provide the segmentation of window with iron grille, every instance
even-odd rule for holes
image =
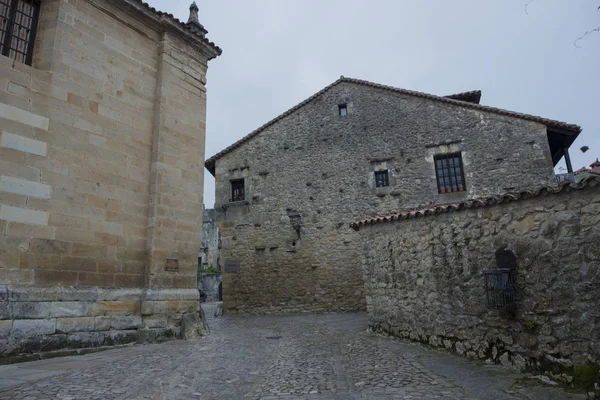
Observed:
[[[19,62],[31,65],[33,53],[33,48],[37,26],[40,4],[40,0],[0,0],[0,53]]]
[[[485,280],[485,288],[487,300],[487,307],[491,309],[513,309],[516,305],[516,278],[515,269],[511,268],[497,268],[497,269],[485,271],[483,273]]]
[[[438,188],[439,194],[455,192],[461,192],[465,190],[465,184],[462,157],[460,153],[456,154],[434,156]]]
[[[384,170],[386,171],[376,171],[375,173],[375,177],[376,187],[384,187],[389,186],[389,179],[388,170]]]
[[[244,179],[240,179],[238,180],[232,180],[231,183],[232,195],[231,200],[232,202],[237,201],[241,201],[245,200],[245,192]]]

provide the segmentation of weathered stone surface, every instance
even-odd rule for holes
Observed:
[[[105,337],[105,332],[78,332],[67,335],[67,347],[72,348],[99,347],[104,345]]]
[[[4,338],[8,336],[10,333],[12,329],[13,321],[11,320],[0,320],[0,338]]]
[[[75,317],[73,318],[57,318],[56,323],[56,332],[59,333],[84,332],[90,332],[95,330],[95,317]]]
[[[11,318],[16,319],[44,319],[50,317],[50,302],[12,302],[11,313]]]
[[[181,324],[181,337],[187,340],[192,339],[203,336],[207,333],[207,327],[205,321],[201,319],[200,313],[187,313],[183,314]]]
[[[124,330],[137,329],[142,327],[142,317],[139,315],[113,315],[111,319],[111,328],[117,330]]]
[[[14,320],[11,335],[18,337],[24,337],[40,335],[47,335],[55,333],[56,325],[56,319],[33,319],[29,320]]]
[[[362,259],[371,329],[454,350],[460,354],[492,361],[520,370],[541,368],[560,371],[573,379],[574,365],[600,365],[600,347],[595,345],[600,329],[597,320],[589,317],[598,315],[600,275],[593,253],[600,242],[600,226],[584,229],[581,204],[594,204],[600,185],[593,185],[585,189],[529,198],[510,203],[436,214],[361,227],[359,233],[362,237],[363,253]],[[518,296],[516,309],[502,310],[488,309],[483,272],[497,268],[495,253],[502,250],[510,250],[516,257],[516,285]],[[555,225],[540,235],[541,227]]]
[[[82,317],[88,315],[88,308],[89,304],[87,302],[67,301],[63,301],[59,302],[52,302],[50,308],[50,317]]]

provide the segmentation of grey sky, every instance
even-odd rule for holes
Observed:
[[[584,131],[571,148],[573,168],[587,166],[600,155],[600,33],[593,33],[578,43],[582,48],[576,48],[573,42],[587,30],[600,26],[600,0],[534,0],[524,9],[529,0],[425,0],[301,0],[197,0],[200,21],[209,32],[208,37],[223,49],[223,55],[210,63],[208,77],[208,104],[206,154],[208,158],[343,75],[407,89],[442,95],[477,89],[482,89],[482,104],[541,116],[581,125]],[[187,21],[190,0],[150,0],[150,5]],[[211,208],[214,203],[214,178],[205,170],[205,205]],[[591,149],[584,155],[578,148],[588,145]]]

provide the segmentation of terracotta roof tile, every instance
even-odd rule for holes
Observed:
[[[342,77],[300,103],[273,119],[205,161],[205,166],[214,176],[216,160],[234,150],[280,120],[291,114],[317,98],[330,89],[339,84],[344,83],[352,83],[389,91],[438,101],[459,106],[527,120],[538,122],[552,128],[564,130],[572,132],[577,135],[581,132],[581,128],[577,125],[526,114],[520,113],[482,105],[470,102],[458,100],[451,97],[440,96],[414,91],[392,87],[363,80]]]
[[[526,199],[546,194],[557,194],[564,191],[581,190],[590,187],[600,186],[600,176],[589,176],[576,183],[574,182],[564,182],[554,185],[548,185],[518,192],[514,192],[462,201],[454,203],[445,204],[429,205],[417,208],[401,210],[362,219],[350,223],[350,227],[356,230],[363,226],[402,220],[468,209],[484,207]]]

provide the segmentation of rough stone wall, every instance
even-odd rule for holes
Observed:
[[[215,50],[183,34],[135,1],[124,0],[118,4],[102,0],[43,0],[31,67],[0,55],[0,282],[3,286],[0,297],[0,339],[12,338],[2,352],[5,356],[36,350],[18,337],[40,343],[50,340],[58,347],[72,345],[68,335],[88,331],[89,346],[110,342],[102,332],[110,330],[179,328],[183,314],[198,310],[196,279],[196,253],[200,243],[206,95],[204,86],[208,58],[216,56]],[[133,294],[121,299],[121,288],[129,288]],[[130,317],[132,324],[116,322]],[[46,335],[64,335],[48,340]]]
[[[555,378],[593,388],[593,383],[600,384],[600,179],[585,189],[546,195],[488,207],[471,209],[361,227],[363,268],[370,325],[373,330],[430,344],[465,356],[504,364],[518,369],[547,370]],[[487,309],[482,271],[496,268],[495,251],[510,249],[516,256],[517,308],[513,314]]]
[[[217,273],[202,273],[200,272],[198,276],[198,289],[202,291],[205,295],[205,301],[220,301],[219,296],[219,287],[222,282],[222,278],[221,274]]]
[[[332,88],[313,101],[267,128],[257,136],[216,161],[216,208],[218,225],[222,234],[223,291],[225,311],[242,313],[296,311],[360,310],[365,308],[358,235],[347,227],[347,220],[406,207],[455,201],[548,182],[553,174],[545,125],[350,83],[342,83]],[[438,195],[433,155],[459,151],[463,154],[467,192]],[[245,182],[245,202],[231,202],[231,180],[244,178]],[[375,188],[374,170],[389,169],[390,187]],[[297,237],[287,215],[290,210],[297,210],[302,216],[301,236]],[[239,262],[240,272],[227,273],[227,261]],[[338,104],[347,104],[348,116],[338,116]]]
[[[203,209],[203,221],[202,244],[198,256],[202,258],[202,265],[199,265],[200,270],[207,268],[212,268],[220,271],[221,267],[220,248],[221,250],[220,233],[216,223],[216,214],[214,209]]]

